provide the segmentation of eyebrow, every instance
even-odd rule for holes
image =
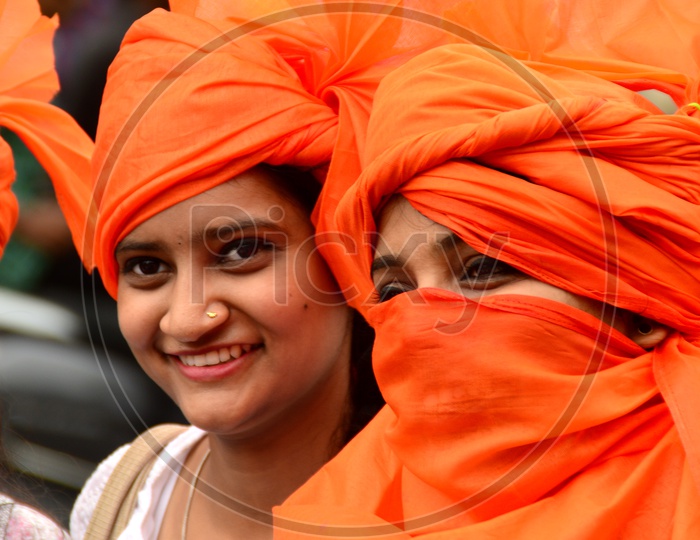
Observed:
[[[460,243],[464,245],[464,242],[456,233],[452,232],[449,235],[439,241],[437,244],[441,246],[443,250],[450,249],[455,250]]]
[[[371,264],[370,271],[371,275],[380,270],[388,268],[400,267],[404,264],[402,260],[392,255],[386,255],[384,256],[376,257]]]
[[[373,260],[370,268],[371,274],[382,269],[401,267],[405,264],[406,258],[399,255],[388,254],[386,255],[378,256]],[[433,244],[433,249],[440,248],[443,253],[449,250],[453,251],[457,249],[458,244],[463,242],[455,232],[449,232],[451,233]]]
[[[245,219],[240,221],[230,218],[226,223],[213,227],[208,227],[205,231],[203,237],[199,231],[195,231],[193,234],[194,239],[198,240],[202,238],[206,240],[217,239],[223,226],[232,225],[233,230],[240,231],[254,229],[269,230],[281,232],[285,230],[275,222],[264,219]],[[119,243],[115,249],[115,255],[126,252],[141,251],[158,251],[162,249],[162,244],[158,242],[140,241],[136,240],[132,241],[125,239]]]
[[[115,250],[115,255],[126,252],[135,251],[158,251],[162,247],[160,243],[156,242],[150,242],[132,241],[124,240],[118,244]]]
[[[264,231],[269,231],[284,232],[284,228],[276,222],[264,219],[251,219],[237,220],[230,217],[227,221],[217,226],[211,226],[206,229],[203,234],[197,230],[193,235],[196,239],[203,238],[206,240],[219,239],[222,227],[230,226],[232,231],[248,231],[251,229],[260,229]]]

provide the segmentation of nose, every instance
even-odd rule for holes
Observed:
[[[183,343],[191,343],[201,339],[208,334],[219,328],[227,321],[230,314],[227,306],[219,300],[210,297],[210,296],[196,295],[192,287],[187,284],[192,282],[188,279],[177,279],[170,296],[168,307],[160,321],[160,328],[163,333]]]
[[[434,288],[449,291],[458,294],[465,295],[465,292],[460,285],[458,277],[440,268],[439,271],[429,272],[425,272],[418,280],[417,286],[420,288]]]

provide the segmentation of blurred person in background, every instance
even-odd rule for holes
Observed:
[[[52,40],[57,22],[42,16],[37,2],[24,0],[7,0],[0,5],[0,106],[0,126],[12,131],[34,155],[53,179],[61,177],[68,182],[74,182],[78,176],[88,174],[93,145],[90,139],[68,114],[48,103],[57,89],[57,80],[53,65]],[[31,506],[18,502],[17,498],[27,496],[9,464],[9,458],[3,450],[0,454],[0,479],[3,491],[0,495],[0,537],[5,539],[68,540],[68,535],[57,523]],[[3,254],[18,217],[18,203],[10,188],[16,176],[11,146],[0,137],[0,258]]]
[[[69,309],[86,320],[88,335],[101,337],[108,349],[123,354],[129,353],[118,329],[115,306],[97,276],[88,291],[97,299],[94,303],[100,310],[83,308],[83,284],[90,281],[71,242],[70,233],[58,205],[48,176],[33,154],[15,134],[5,133],[6,139],[14,150],[17,173],[17,180],[13,188],[22,208],[14,235],[6,249],[6,256],[0,263],[0,286],[27,293],[56,303]],[[167,0],[39,0],[42,15],[58,18],[59,25],[53,39],[55,67],[61,87],[51,102],[70,114],[93,140],[97,117],[108,68],[129,25],[139,17],[157,7],[167,7]],[[164,418],[171,414],[164,409]]]

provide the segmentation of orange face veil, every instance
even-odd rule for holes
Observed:
[[[546,64],[517,62],[501,53],[466,45],[451,45],[428,51],[386,77],[375,98],[361,176],[340,202],[325,250],[333,270],[354,305],[364,312],[377,332],[373,363],[387,406],[341,453],[277,510],[280,538],[304,537],[303,532],[337,534],[393,532],[392,538],[540,538],[544,536],[560,538],[646,538],[651,529],[658,538],[693,538],[700,534],[700,424],[698,420],[700,371],[698,299],[700,295],[700,226],[696,216],[700,193],[700,122],[693,106],[665,116],[634,92],[583,72]],[[451,229],[475,249],[502,259],[543,282],[649,317],[673,328],[672,335],[652,351],[645,351],[587,315],[555,302],[519,296],[492,296],[475,303],[452,293],[429,290],[373,305],[370,271],[375,220],[385,201],[400,192],[418,212]]]
[[[358,157],[375,87],[386,73],[416,53],[446,39],[443,33],[420,24],[409,24],[394,15],[404,2],[397,0],[375,2],[371,13],[354,12],[350,3],[333,10],[334,2],[173,2],[173,12],[157,10],[137,21],[126,35],[121,48],[108,73],[98,129],[92,177],[82,182],[91,193],[91,199],[77,202],[67,218],[86,267],[99,269],[108,291],[115,297],[118,283],[113,252],[118,242],[139,224],[168,207],[226,181],[257,164],[286,165],[313,171],[322,180],[328,167],[339,169],[338,177],[353,178],[358,170]],[[57,192],[63,192],[67,186],[57,186]]]
[[[87,175],[93,144],[68,114],[47,103],[58,90],[58,79],[54,69],[52,40],[56,27],[56,22],[41,15],[38,3],[24,0],[0,0],[0,125],[14,131],[34,154],[53,180],[64,180],[69,187],[79,175]],[[0,256],[6,244],[17,219],[18,211],[17,202],[10,188],[15,176],[11,148],[0,138]]]

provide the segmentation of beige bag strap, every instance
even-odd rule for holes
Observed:
[[[111,532],[110,539],[116,540],[126,527],[132,515],[137,503],[138,495],[145,483],[157,459],[157,454],[145,465],[137,475],[118,509]]]
[[[107,540],[116,539],[126,526],[135,506],[138,493],[146,479],[159,454],[167,444],[178,435],[186,430],[188,426],[177,424],[162,424],[151,428],[138,436],[120,460],[109,478],[95,508],[83,540]]]

